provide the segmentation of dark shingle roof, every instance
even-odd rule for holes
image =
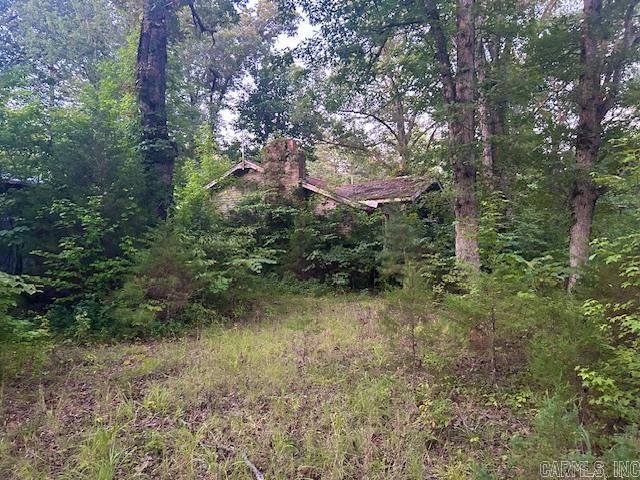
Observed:
[[[406,176],[344,185],[335,188],[334,191],[338,194],[351,200],[359,201],[372,200],[397,199],[413,199],[432,185],[434,181],[425,177],[413,177]]]
[[[305,178],[305,181],[310,184],[321,188],[326,188],[328,185],[327,181],[324,180],[320,178],[316,177],[308,176],[308,174]]]

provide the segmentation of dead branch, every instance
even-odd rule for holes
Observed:
[[[252,473],[256,480],[264,480],[264,476],[257,468],[254,464],[250,462],[250,461],[245,453],[242,453],[242,458],[244,462],[248,467]]]
[[[249,459],[247,455],[243,452],[241,456],[243,461],[247,466],[256,480],[264,480],[264,475],[260,471]],[[237,453],[236,449],[232,447],[218,446],[218,449],[228,454],[236,455]]]
[[[372,118],[383,126],[398,140],[398,136],[394,129],[383,119],[379,116],[375,114],[363,111],[354,110],[346,109],[342,109],[338,112],[343,113],[352,114]]]

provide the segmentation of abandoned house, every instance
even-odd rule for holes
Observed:
[[[322,179],[307,175],[304,153],[294,139],[274,141],[264,149],[260,163],[243,160],[231,168],[220,177],[204,187],[212,191],[212,201],[221,212],[229,211],[246,195],[252,192],[274,189],[281,195],[301,195],[305,200],[314,197],[314,209],[316,213],[321,214],[340,205],[345,205],[367,211],[379,209],[385,211],[388,206],[416,201],[423,193],[440,189],[439,184],[433,180],[425,177],[406,176],[332,186]]]

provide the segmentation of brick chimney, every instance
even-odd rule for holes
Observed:
[[[272,142],[264,148],[262,155],[262,164],[265,170],[265,177],[268,183],[279,189],[283,190],[288,193],[295,191],[301,184],[306,176],[305,154],[294,139],[280,139]]]

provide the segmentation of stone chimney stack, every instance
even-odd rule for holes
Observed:
[[[306,175],[305,155],[295,140],[291,139],[280,139],[272,142],[264,148],[262,155],[262,164],[265,170],[265,175],[267,182],[280,190],[291,193],[298,188],[304,180]]]

